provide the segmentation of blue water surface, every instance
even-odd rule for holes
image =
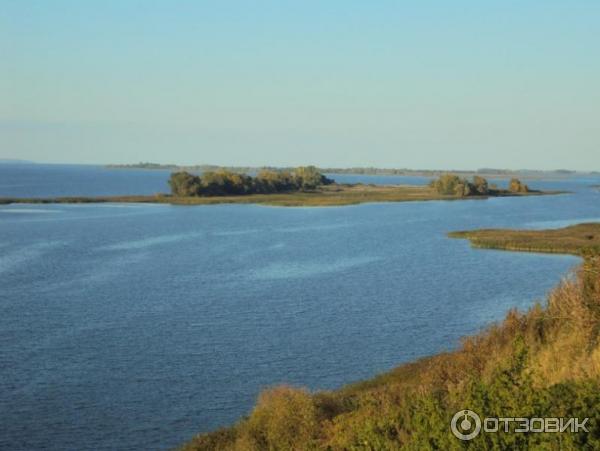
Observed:
[[[313,390],[334,388],[375,375],[406,361],[456,347],[460,338],[502,318],[511,307],[525,309],[541,298],[578,262],[577,257],[475,250],[465,241],[445,238],[448,231],[484,227],[546,228],[600,219],[600,192],[591,186],[600,182],[592,177],[529,182],[535,188],[570,190],[570,195],[443,202],[378,203],[328,208],[285,208],[251,205],[183,206],[122,204],[78,205],[9,205],[0,207],[0,449],[103,450],[170,449],[197,433],[232,423],[251,408],[260,389],[281,383],[305,386]],[[165,190],[168,172],[117,170],[83,166],[0,165],[0,196],[144,194]],[[359,176],[364,183],[398,183],[398,178]],[[339,181],[356,181],[358,176],[340,176]]]

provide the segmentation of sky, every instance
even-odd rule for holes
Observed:
[[[332,167],[374,166],[378,167],[440,169],[510,168],[600,170],[600,4],[597,0],[379,1],[332,0],[162,1],[0,0],[0,157],[64,163],[130,163],[145,161],[164,163],[275,166],[311,164]]]

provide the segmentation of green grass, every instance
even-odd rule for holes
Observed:
[[[313,191],[307,192],[300,191],[296,192],[271,194],[257,194],[230,196],[211,196],[179,197],[163,194],[144,196],[117,196],[33,198],[0,198],[0,204],[24,203],[29,204],[68,203],[163,203],[178,205],[206,205],[230,203],[261,204],[276,206],[337,206],[350,205],[371,202],[401,202],[412,201],[478,199],[486,198],[485,196],[459,197],[439,194],[429,187],[409,185],[349,185],[336,184],[323,187]],[[516,193],[498,192],[495,196],[526,196],[548,194],[560,194],[554,191],[546,192]]]

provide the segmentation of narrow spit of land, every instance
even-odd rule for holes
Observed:
[[[479,230],[451,232],[449,236],[453,238],[464,238],[469,239],[473,247],[515,251],[562,253],[581,255],[591,250],[600,251],[600,223],[585,223],[559,229],[539,230],[517,230],[495,229],[483,229]]]
[[[434,189],[428,186],[403,185],[333,184],[320,187],[310,191],[298,191],[283,193],[212,196],[198,196],[182,197],[165,194],[145,195],[49,197],[51,198],[0,198],[0,204],[10,204],[87,203],[162,203],[180,205],[206,205],[231,203],[240,204],[261,204],[275,206],[288,206],[292,207],[307,206],[339,206],[373,202],[396,202],[442,200],[484,199],[490,197],[527,196],[563,194],[559,191],[532,191],[524,193],[517,193],[501,190],[485,195],[460,197],[455,195],[440,194]]]

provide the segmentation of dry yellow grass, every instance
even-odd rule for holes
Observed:
[[[464,238],[469,239],[474,247],[518,251],[526,251],[556,253],[567,253],[579,255],[587,249],[600,248],[600,223],[588,223],[575,225],[559,229],[539,230],[523,230],[487,229],[468,231],[453,232],[448,235],[454,238]]]

